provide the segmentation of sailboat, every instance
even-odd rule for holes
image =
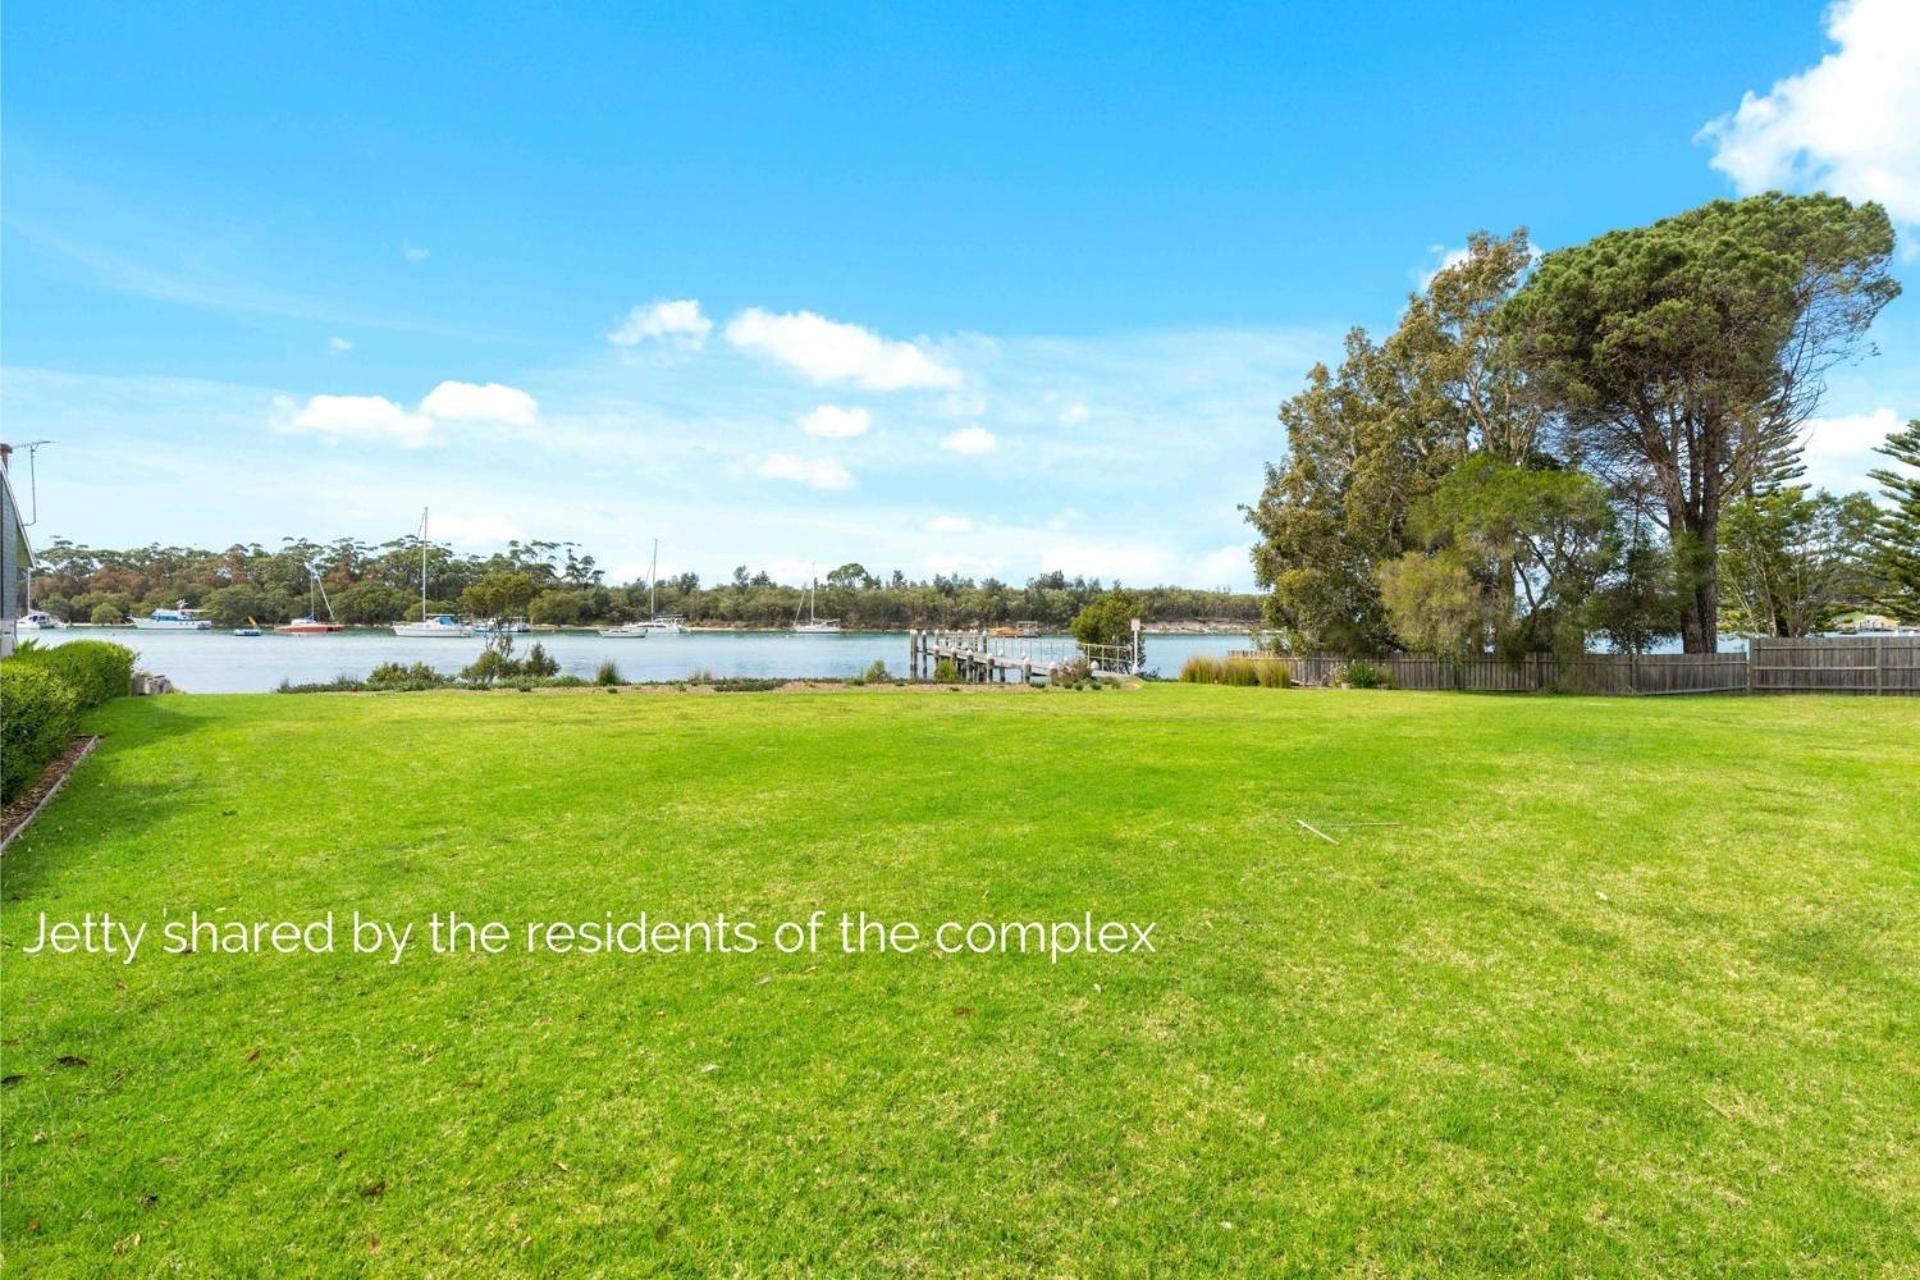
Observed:
[[[842,629],[839,620],[831,618],[818,618],[815,610],[817,587],[817,565],[815,565],[807,587],[805,604],[809,619],[803,623],[798,620],[798,608],[796,608],[796,618],[792,628],[795,633],[810,634],[839,633]]]
[[[690,629],[685,618],[677,614],[662,615],[657,612],[656,596],[658,541],[654,538],[649,573],[649,617],[610,628],[601,629],[600,635],[610,638],[644,638],[651,634],[688,634]]]
[[[325,593],[324,584],[320,582],[313,566],[309,563],[309,614],[292,619],[289,623],[279,625],[274,628],[275,634],[321,634],[346,630],[344,625],[337,622]],[[320,599],[328,610],[329,620],[325,622],[318,621],[313,608],[313,597],[317,586]]]
[[[474,627],[449,614],[429,616],[427,612],[428,532],[429,510],[423,507],[419,533],[421,552],[421,578],[420,583],[422,620],[417,622],[395,622],[391,629],[396,636],[414,638],[471,638],[475,633]]]

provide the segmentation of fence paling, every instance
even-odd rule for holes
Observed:
[[[1591,654],[1564,660],[1552,654],[1517,659],[1473,658],[1457,661],[1432,655],[1397,655],[1368,661],[1386,671],[1391,682],[1401,689],[1494,692],[1558,691],[1640,695],[1811,691],[1902,694],[1920,694],[1920,637],[1877,637],[1870,639],[1756,640],[1748,653],[1625,655]],[[1324,684],[1353,660],[1324,654],[1279,655],[1242,651],[1230,656],[1288,662],[1296,684]]]

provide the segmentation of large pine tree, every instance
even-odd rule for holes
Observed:
[[[1881,485],[1886,504],[1872,540],[1872,566],[1879,583],[1878,604],[1903,621],[1920,621],[1920,418],[1893,434],[1875,451],[1912,470],[1907,475],[1890,468],[1874,469],[1869,476]]]

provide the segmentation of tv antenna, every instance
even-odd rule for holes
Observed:
[[[38,448],[54,442],[46,439],[23,442],[15,448],[26,449],[29,467],[30,498],[32,509],[32,518],[22,522],[24,527],[37,524],[37,477],[36,456]]]

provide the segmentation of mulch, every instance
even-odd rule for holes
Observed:
[[[0,850],[12,841],[33,819],[45,803],[61,786],[72,769],[96,747],[100,740],[97,735],[83,735],[76,738],[60,756],[48,764],[34,784],[0,811]]]

